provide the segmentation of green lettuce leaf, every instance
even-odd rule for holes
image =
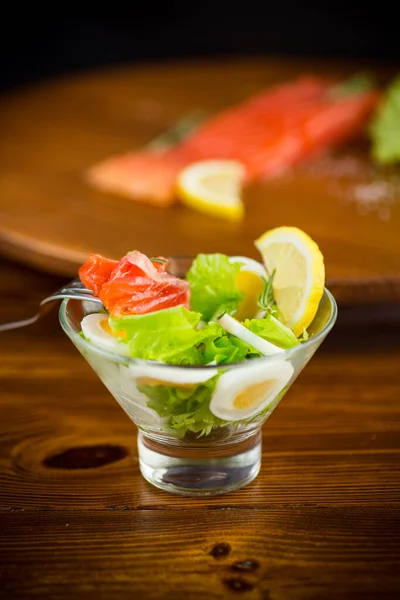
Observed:
[[[205,346],[204,353],[205,359],[208,363],[214,361],[218,364],[238,362],[254,357],[261,356],[257,352],[240,339],[229,335],[225,335],[215,339],[208,340]]]
[[[385,165],[400,162],[400,76],[398,76],[391,84],[387,90],[383,99],[371,123],[369,130],[372,142],[372,157],[379,163]]]
[[[148,406],[154,410],[162,417],[169,417],[168,423],[171,428],[176,430],[178,436],[183,438],[188,431],[197,434],[199,438],[204,435],[208,435],[214,427],[226,425],[227,421],[220,420],[212,414],[209,408],[211,399],[218,377],[218,375],[210,380],[200,385],[187,387],[175,387],[163,385],[155,386],[142,385],[138,386],[139,390],[149,398]]]
[[[187,280],[189,281],[191,290],[191,309],[202,314],[204,319],[208,321],[214,317],[215,318],[224,312],[231,314],[235,312],[239,302],[243,297],[237,287],[237,280],[240,269],[240,263],[230,263],[228,256],[221,254],[198,254],[187,274]]]
[[[243,324],[246,327],[251,331],[266,340],[284,349],[289,349],[299,344],[300,342],[296,337],[292,330],[283,324],[271,314],[262,319],[245,320]]]
[[[204,363],[214,362],[218,364],[238,362],[249,359],[261,356],[256,350],[240,339],[227,333],[218,323],[210,323],[205,329],[205,335],[204,344],[202,350],[204,358]]]
[[[176,364],[200,364],[203,360],[202,355],[196,347],[206,338],[206,332],[196,329],[201,319],[201,315],[190,311],[181,305],[167,309],[142,315],[123,316],[119,318],[110,316],[109,321],[111,329],[115,332],[124,331],[126,335],[125,341],[129,346],[132,357],[147,360],[152,360]]]

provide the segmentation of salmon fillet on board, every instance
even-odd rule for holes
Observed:
[[[114,193],[139,201],[162,207],[172,204],[175,200],[175,187],[178,174],[186,166],[195,161],[213,159],[227,159],[240,161],[245,166],[247,181],[273,175],[327,147],[343,143],[360,133],[380,97],[378,91],[369,91],[347,96],[340,100],[330,98],[327,92],[334,82],[314,77],[304,77],[294,82],[273,87],[254,96],[237,106],[226,110],[212,117],[184,140],[170,149],[160,152],[145,150],[112,157],[88,170],[87,179],[91,185],[102,191]]]
[[[174,193],[177,174],[191,161],[186,154],[178,149],[162,153],[148,152],[134,152],[112,157],[91,168],[87,173],[87,179],[90,184],[102,191],[114,193],[131,199],[149,203],[160,207],[169,205],[175,201]]]

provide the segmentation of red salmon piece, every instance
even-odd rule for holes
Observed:
[[[161,281],[155,281],[148,278],[139,277],[130,279],[118,279],[111,281],[103,286],[100,297],[107,310],[114,316],[135,315],[144,314],[180,305],[182,305],[189,309],[189,282],[169,276]]]
[[[175,277],[165,272],[168,262],[162,256],[152,260],[139,251],[133,251],[124,256],[120,261],[111,260],[95,254],[89,255],[87,262],[79,270],[81,281],[99,297],[108,311],[115,316],[134,314],[143,314],[183,304],[189,310],[190,287],[188,282]]]
[[[118,261],[106,258],[97,254],[89,254],[88,258],[85,264],[81,266],[78,272],[80,278],[82,282],[88,289],[92,290],[95,296],[98,296],[102,287],[109,279],[113,270],[118,266]]]
[[[144,254],[138,251],[133,251],[126,254],[118,263],[110,275],[109,281],[124,278],[131,278],[137,276],[147,277],[151,279],[157,279],[159,273],[164,273],[167,265],[166,259],[160,259],[165,261],[165,263],[161,264],[157,262],[153,262]]]
[[[248,178],[255,179],[271,176],[284,169],[320,152],[325,148],[341,145],[362,132],[368,118],[376,106],[380,96],[379,92],[371,91],[343,99],[339,101],[328,101],[324,98],[318,105],[307,107],[287,120],[280,133],[276,133],[275,140],[271,139],[269,144],[261,143],[262,133],[253,131],[253,138],[248,138],[247,143],[252,142],[251,146],[243,144],[241,150],[241,161],[245,164]]]

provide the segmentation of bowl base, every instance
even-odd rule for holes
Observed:
[[[160,442],[154,443],[152,439],[143,432],[139,430],[138,439],[139,463],[141,472],[144,478],[153,485],[171,493],[187,496],[202,497],[224,494],[243,487],[252,481],[259,473],[261,462],[261,432],[258,431],[245,441],[233,444],[221,449],[221,456],[215,456],[215,448],[208,449],[205,445],[201,453],[190,447],[165,445],[164,450]],[[206,456],[210,450],[210,457]]]

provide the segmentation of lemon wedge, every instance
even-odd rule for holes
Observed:
[[[317,244],[303,231],[294,227],[279,227],[266,232],[255,241],[255,245],[262,255],[264,263],[270,275],[275,269],[275,275],[273,281],[273,293],[283,322],[293,330],[296,336],[301,335],[306,328],[310,325],[316,314],[324,289],[325,277],[324,258]]]
[[[236,161],[226,160],[210,160],[192,163],[180,172],[177,182],[177,190],[178,196],[185,205],[191,208],[210,215],[216,217],[231,221],[240,221],[244,214],[244,206],[241,199],[242,184],[245,172],[242,164]]]

